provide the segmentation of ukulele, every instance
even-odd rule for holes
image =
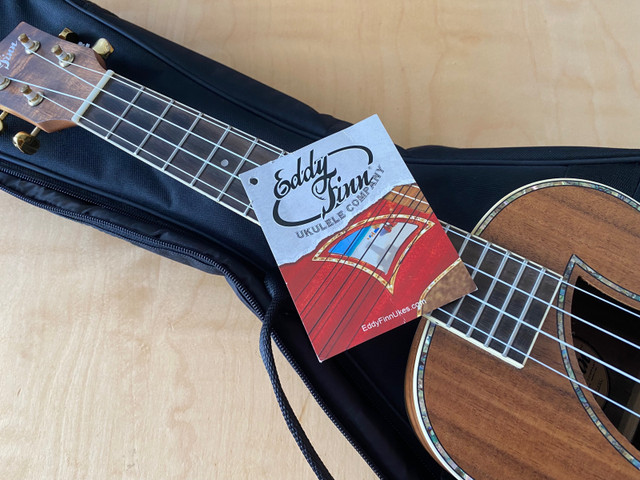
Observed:
[[[441,465],[457,478],[562,478],[640,478],[640,370],[640,313],[640,275],[637,268],[640,245],[640,205],[632,199],[604,185],[577,180],[552,180],[529,185],[511,194],[490,211],[471,234],[446,224],[442,225],[478,286],[477,291],[430,313],[425,311],[409,354],[405,394],[408,413],[418,437]],[[79,126],[255,223],[257,218],[237,175],[284,155],[283,150],[105,69],[103,59],[90,49],[46,34],[22,22],[0,45],[0,120],[11,112],[36,126],[31,134],[20,132],[13,142],[27,154],[38,149],[37,133]]]

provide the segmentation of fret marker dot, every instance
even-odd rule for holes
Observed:
[[[226,168],[229,164],[229,160],[225,159],[224,158],[221,162],[221,166]]]
[[[258,179],[254,177],[253,177],[249,179],[250,184],[253,185],[257,185],[258,183]]]

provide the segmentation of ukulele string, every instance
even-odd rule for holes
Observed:
[[[129,106],[151,116],[151,118],[172,126],[184,132],[209,144],[215,149],[223,150],[233,156],[238,157],[240,161],[244,161],[256,167],[261,165],[252,160],[222,145],[223,140],[217,143],[171,121],[165,119],[111,92],[105,90],[101,88],[100,93],[110,96],[121,102],[125,105]],[[123,117],[122,115],[118,115],[91,101],[88,105],[95,107],[114,117],[115,119],[128,124],[158,139],[171,147],[175,147],[175,151],[181,151],[201,161],[201,157],[185,149],[180,145],[174,144],[161,137],[154,132],[148,130]],[[61,66],[56,62],[52,61],[36,52],[34,55],[38,58],[52,65],[56,68],[94,88],[97,86],[76,74]],[[192,115],[194,114],[175,102],[172,103],[156,95],[156,99],[163,102],[167,107],[171,106],[175,106]],[[258,142],[256,136],[251,139],[247,138],[247,134],[243,132],[244,136],[238,135],[235,131],[231,133],[232,127],[226,124],[225,129],[232,134],[248,140]],[[64,92],[54,91],[58,94],[81,101],[85,101],[84,98],[75,96]],[[208,163],[213,167],[238,180],[237,175],[233,174],[214,164]],[[30,86],[49,91],[53,91],[45,86],[29,84]],[[26,85],[26,81],[8,77],[7,78]],[[207,121],[211,125],[216,125],[201,114],[200,119]],[[82,114],[79,118],[87,121],[91,121]],[[97,125],[96,122],[91,122],[99,128],[105,130],[103,126]],[[279,149],[276,153],[281,156],[285,153]],[[260,146],[268,145],[266,142],[260,141]],[[74,65],[85,69],[85,67],[72,63]],[[122,80],[114,79],[126,85]],[[107,136],[98,135],[108,140]],[[75,115],[76,112],[66,109]],[[115,131],[108,134],[114,135]],[[156,168],[159,166],[150,164]],[[187,173],[187,175],[193,177],[193,175]],[[126,140],[128,144],[133,142],[131,142]],[[162,158],[161,162],[166,162]],[[141,86],[143,90],[147,89]]]
[[[193,109],[191,109],[137,83],[126,79],[127,81],[122,80],[120,74],[115,74],[110,78],[125,86],[137,88],[141,93],[145,93],[151,97],[162,102],[167,106],[171,106],[191,115],[193,115]],[[63,67],[56,62],[36,52],[35,51],[34,56],[48,63],[58,69],[94,88],[97,86],[92,82],[72,72],[67,68]],[[221,148],[231,154],[243,159],[244,157],[235,152],[229,150],[215,142],[194,132],[190,131],[186,128],[168,120],[162,119],[166,124],[171,125],[204,141],[216,147]],[[156,114],[117,95],[101,88],[100,93],[110,96],[130,107],[135,108],[142,112],[150,115],[155,119],[161,118]],[[201,118],[210,124],[222,128],[227,128],[231,131],[231,126],[213,118],[210,119],[203,116]],[[76,63],[71,63],[68,67],[73,66],[103,76],[104,72],[98,71]],[[261,140],[261,145],[268,146],[272,152],[281,155],[285,152],[280,149]],[[251,141],[259,139],[248,135],[244,131],[236,130],[243,135],[232,132],[242,138]],[[260,165],[248,159],[245,159],[255,166]],[[110,112],[109,113],[117,118],[122,118]],[[93,102],[88,103],[93,106],[98,106]],[[216,124],[211,120],[215,120]],[[143,131],[147,132],[144,128]]]
[[[51,61],[37,53],[35,55],[65,72],[94,87],[95,89],[95,85],[91,84],[89,81],[70,72],[62,67],[56,63]],[[101,89],[101,92],[111,96],[144,112],[149,114],[158,119],[162,118],[138,106],[134,105],[120,97],[116,95]],[[620,310],[626,311],[634,316],[638,317],[639,315],[620,306],[612,303],[612,306]],[[215,147],[221,148],[227,151],[227,149],[216,143],[209,140],[204,137],[199,137],[203,140],[211,144]],[[120,117],[109,111],[92,102],[89,104],[105,111],[109,114],[119,119]],[[599,296],[590,292],[584,292],[590,295],[599,300],[609,303],[606,299]],[[579,287],[573,286],[566,281],[562,279],[561,283],[565,284],[572,288],[579,290],[583,290]],[[75,113],[73,111],[55,102],[51,99],[47,97],[48,100],[63,108],[71,113]],[[187,129],[171,122],[166,123],[171,124],[177,128],[182,130],[186,132]],[[172,143],[167,141],[161,138],[159,139],[165,142],[171,146],[175,146],[177,149],[181,149],[179,146],[171,144]],[[568,314],[577,320],[582,321],[588,324],[590,323],[574,315]],[[133,126],[142,130],[148,133],[152,133],[147,131],[141,127],[132,123],[133,122],[127,122],[132,124]],[[244,159],[244,157],[232,151],[227,152],[231,154],[239,157]],[[90,122],[99,127],[102,128],[94,122],[82,116],[81,116],[84,120]],[[28,84],[22,80],[14,79],[10,79],[19,83]],[[74,98],[78,98],[71,95],[60,92],[56,92],[64,96],[65,95]],[[154,97],[163,101],[168,105],[170,104],[158,96]],[[49,91],[51,90],[45,87],[40,86],[35,88],[41,88]],[[551,303],[551,307],[557,310],[560,310],[552,304]],[[70,65],[74,65],[82,68],[86,68],[73,63]],[[182,150],[191,155],[196,156],[192,154],[192,153],[182,149]],[[214,164],[211,164],[211,166],[222,170]],[[187,110],[174,103],[174,104],[185,111]],[[539,329],[536,329],[527,324],[528,327],[539,331]],[[116,79],[117,80],[126,85],[122,80]],[[121,118],[122,122],[123,121],[127,121],[127,119]],[[124,140],[133,145],[133,143],[124,139]],[[560,340],[555,337],[552,337],[554,340]],[[548,302],[542,301],[542,303],[549,304]],[[640,348],[636,345],[634,345],[634,348]],[[229,173],[222,169],[227,175]],[[216,190],[219,190],[214,187],[210,187]],[[208,119],[204,119],[206,120],[213,124]],[[498,279],[499,282],[503,282],[502,280]],[[606,333],[612,333],[602,330]],[[579,352],[579,349],[573,349]],[[195,156],[200,160],[200,157]],[[146,152],[152,155],[150,152]],[[165,161],[162,158],[161,161]],[[255,162],[250,162],[255,164],[256,166]],[[582,353],[588,355],[588,354],[581,352]],[[483,271],[482,273],[486,275]],[[599,359],[594,359],[597,361]],[[150,91],[154,93],[156,92]]]
[[[170,98],[116,73],[110,78],[121,84],[129,87],[133,86],[154,99],[160,100],[175,107],[180,110],[186,113],[193,114],[188,107],[180,103],[172,102]],[[68,65],[66,68],[61,66],[56,62],[47,58],[36,52],[36,56],[59,68],[61,68],[68,72],[68,67],[74,67],[80,69],[99,75],[104,75],[104,71],[100,71],[74,62]],[[224,129],[231,126],[212,117],[203,117],[201,118],[213,125]],[[131,106],[151,115],[156,115],[144,109],[107,91],[101,90],[102,92],[131,105]],[[261,145],[272,152],[281,155],[285,152],[280,148],[261,140]],[[237,129],[234,134],[248,141],[252,141],[257,138]],[[96,87],[91,82],[77,75],[71,74],[76,78],[91,86]],[[206,142],[215,143],[206,138],[193,134]],[[174,124],[173,125],[187,132],[187,128]]]
[[[448,231],[460,237],[465,238],[477,245],[482,246],[487,246],[489,250],[502,256],[507,252],[516,265],[522,266],[526,263],[535,273],[542,273],[543,277],[551,278],[558,283],[559,286],[564,286],[580,292],[634,317],[640,319],[640,314],[621,305],[619,305],[608,299],[576,285],[570,283],[559,275],[506,250],[502,251],[499,247],[492,243],[465,232],[444,222],[440,222],[444,225],[448,227]],[[542,299],[500,278],[484,271],[478,266],[465,264],[468,269],[479,273],[492,280],[494,280],[526,296],[531,298],[556,311],[571,317],[586,325],[630,346],[635,349],[640,350],[640,345],[637,344],[569,312],[550,301]]]
[[[201,178],[197,178],[199,183],[216,191],[220,195],[224,194],[248,209],[247,214],[254,208],[251,205],[246,203],[242,200],[234,197],[228,193],[224,192]],[[43,98],[66,111],[70,113],[75,113],[74,111],[49,97],[43,94],[42,93]],[[118,147],[122,146],[106,137],[86,128],[83,124],[79,125],[106,141]],[[195,176],[179,167],[172,164],[171,167],[179,172],[192,179],[196,179]],[[111,136],[119,139],[137,148],[138,146],[134,143],[121,136],[116,133],[112,133]],[[139,151],[151,156],[162,162],[166,160],[147,150],[140,148]],[[232,177],[235,177],[211,162],[205,161],[203,163],[219,170]],[[140,157],[136,157],[138,158],[147,164],[157,169],[159,168],[157,164],[152,163],[147,159]],[[164,169],[163,172],[179,181],[183,181],[181,178]],[[83,120],[88,123],[92,124],[99,128],[103,128],[92,120],[83,117]],[[21,82],[21,80],[10,78],[11,81]],[[36,86],[38,88],[48,90],[47,88]]]
[[[595,362],[623,376],[636,383],[640,383],[640,379],[590,354],[566,341],[561,339],[554,335],[547,332],[541,328],[525,323],[521,323],[519,328],[527,328],[536,333],[544,336],[554,341],[563,347],[568,348],[579,354],[587,357],[591,359]],[[477,297],[472,293],[466,296],[489,308],[496,311],[513,320],[518,321],[518,317],[507,312],[503,312],[497,307],[484,300]],[[479,333],[487,335],[489,341],[500,340],[489,332],[485,331],[472,324],[468,324]],[[510,349],[515,347],[504,342]],[[454,315],[453,318],[460,321],[460,318]],[[466,324],[467,322],[462,322]]]
[[[590,296],[594,297],[623,311],[636,317],[640,318],[640,315],[632,311],[627,309],[623,306],[617,305],[605,298],[601,298],[592,292],[585,290],[578,286],[574,286],[563,280],[562,283]],[[596,328],[609,335],[632,346],[637,349],[640,349],[640,346],[639,346],[608,331],[591,323],[584,319],[576,318],[580,321],[593,328]],[[570,315],[568,312],[565,312],[549,302],[543,301],[544,305],[550,305],[554,308]],[[476,239],[472,238],[472,242],[478,243]],[[141,85],[137,84],[140,88],[146,88]],[[504,283],[499,278],[498,281]],[[120,82],[125,83],[121,79]],[[493,251],[497,251],[494,248]],[[483,271],[482,273],[486,275]],[[544,275],[549,275],[545,273]],[[530,266],[531,262],[529,262]]]
[[[563,280],[562,283],[578,290],[597,299],[609,304],[614,307],[619,309],[640,319],[640,314],[627,309],[612,302],[605,298],[602,298],[591,292],[581,289],[580,287],[574,286]],[[115,76],[120,77],[120,75],[116,74],[111,78],[123,84],[129,86],[129,83],[132,84],[141,89],[151,93],[151,96],[164,102],[168,105],[167,97],[147,88],[140,84],[128,79],[126,82]],[[72,73],[58,64],[58,63],[47,58],[36,52],[34,55],[57,68],[67,73],[89,85],[95,87],[91,82],[79,76]],[[160,117],[144,109],[125,100],[110,92],[101,90],[102,93],[109,95],[131,106],[151,115],[157,119],[161,118]],[[226,149],[220,145],[204,137],[198,137],[203,140],[226,151],[240,158],[245,158],[237,153]],[[58,94],[82,101],[85,100],[80,97],[74,96],[67,93],[52,90],[42,86],[36,86],[36,87],[54,92]],[[72,63],[68,66],[73,66],[90,72],[102,75],[104,73],[76,63]],[[90,104],[119,119],[117,115],[93,103]],[[274,153],[285,154],[286,152],[279,148],[263,142],[274,149]],[[472,234],[469,239],[476,244],[482,244]],[[166,122],[186,132],[187,132],[187,129],[171,122]],[[186,112],[191,113],[184,107],[179,104],[173,103],[176,107],[181,109]],[[159,137],[161,141],[165,141],[170,146],[180,148],[176,145]],[[212,166],[224,172],[224,173],[229,174],[226,170],[223,170],[215,164],[209,164]],[[21,80],[8,78],[19,83],[28,84]],[[144,132],[148,131],[137,125],[131,124]],[[200,160],[201,158],[188,151],[184,151]],[[58,105],[71,113],[75,113],[69,109],[58,104]],[[121,137],[118,137],[134,146],[135,144]],[[502,254],[500,251],[490,247],[491,250],[497,253]],[[464,235],[452,228],[453,232],[458,235]],[[253,140],[257,137],[243,137],[249,140]],[[144,151],[153,156],[155,156],[153,153]],[[226,127],[230,127],[230,126],[221,122]],[[248,160],[256,166],[259,165]],[[164,160],[156,156],[159,160],[164,161]],[[640,346],[635,345],[635,348],[640,348]],[[99,126],[94,122],[90,122],[97,126]],[[543,303],[549,305],[548,301]],[[535,265],[530,262],[528,263],[531,265]],[[83,117],[87,121],[91,121]],[[210,186],[210,187],[215,189],[215,187]],[[240,131],[237,132],[246,133]]]
[[[167,164],[165,159],[142,147],[114,132],[109,134],[109,138],[90,129],[81,122],[79,126],[85,129],[117,147],[123,146],[110,139],[114,137],[136,148],[138,152],[137,158],[156,169],[160,169],[177,180],[184,181],[179,177],[147,159],[140,156],[140,152],[144,153],[156,159],[161,163]],[[224,194],[249,210],[246,214],[248,215],[250,210],[254,208],[242,199],[236,198],[232,195],[211,184],[174,164],[168,165],[192,180],[197,180],[199,184],[206,186],[217,192],[219,196]],[[229,172],[223,168],[186,150],[182,149],[186,153],[203,162],[203,165],[211,167],[222,172],[229,177],[235,179],[239,179],[238,176]],[[82,101],[82,98],[39,85],[30,84],[28,84],[38,89],[57,94]],[[52,103],[58,107],[72,114],[76,113],[71,109],[54,100],[41,92],[44,99]],[[81,116],[82,121],[93,125],[98,129],[103,129],[105,128],[87,117]],[[180,147],[156,135],[154,135],[169,146],[179,149]],[[22,83],[26,85],[25,81],[10,77],[5,77],[18,83]],[[99,105],[93,105],[97,108],[115,116],[113,113],[105,109]],[[143,128],[133,124],[136,127],[146,132]],[[126,150],[130,154],[134,153]]]
[[[526,358],[529,359],[556,374],[570,381],[571,383],[587,390],[599,397],[609,402],[636,417],[640,418],[640,413],[634,410],[599,392],[585,384],[563,372],[537,359],[529,354],[522,351],[516,347],[510,346],[505,342],[495,337],[496,341],[502,344],[506,347],[508,346],[521,355]],[[468,326],[472,325],[468,322],[460,318],[455,319]]]
[[[352,318],[357,312],[371,290],[378,280],[371,274],[367,277],[362,288],[357,293],[357,297],[360,301],[357,306],[352,305],[344,315],[351,313],[351,319],[343,319],[337,324],[328,340],[320,353],[333,349],[351,323]],[[397,209],[401,212],[405,211],[405,207],[412,212],[408,215],[408,219],[415,218],[416,213],[421,206],[420,198],[413,196],[409,205],[402,206],[402,200],[395,202],[394,211]],[[374,270],[379,270],[380,266],[386,257],[402,234],[409,222],[404,222],[384,252],[379,256],[377,264],[374,266]],[[428,207],[428,216],[424,223],[426,227],[434,214],[430,207]],[[374,303],[371,302],[368,313],[363,316],[365,319],[369,312],[373,309]],[[355,333],[349,341],[349,346],[359,331],[356,329]],[[412,240],[410,247],[419,237],[417,234]],[[407,187],[407,193],[414,186],[410,184]],[[396,213],[396,220],[402,215],[407,215],[400,213]],[[401,262],[398,262],[394,274],[397,272]],[[373,245],[375,238],[367,247],[367,249]],[[368,286],[369,287],[366,293],[362,294]],[[394,216],[392,211],[388,218]],[[360,327],[362,323],[356,325]],[[382,229],[377,232],[381,233]],[[415,201],[415,206],[412,205]],[[364,258],[364,253],[361,258]]]
[[[381,233],[382,229],[379,229],[375,234],[371,242],[368,243],[364,251],[358,259],[357,263],[353,266],[349,265],[347,277],[343,283],[346,285],[352,276],[357,274],[360,264],[372,245]],[[333,312],[342,298],[332,303],[327,302],[324,304],[324,308],[316,317],[316,321],[309,331],[311,336],[314,329],[318,325],[329,308],[331,308],[331,312]],[[387,218],[391,217],[399,206],[397,203],[394,203],[394,209],[387,215]],[[385,204],[384,198],[378,201],[381,207],[384,208]],[[336,266],[342,269],[344,265],[343,263],[337,263]],[[317,305],[317,300],[313,306]]]
[[[628,378],[636,383],[640,383],[640,380],[636,378],[598,358],[593,356],[574,346],[565,342],[554,336],[549,334],[541,329],[522,322],[521,326],[532,330],[537,333],[541,333],[546,336],[555,341],[562,344],[580,354],[589,357],[595,362],[602,365],[607,368],[611,369]],[[578,316],[568,312],[556,306],[555,304],[539,299],[533,295],[532,297],[552,309],[568,315],[570,317],[595,328],[598,327]],[[628,344],[634,348],[640,349],[640,346],[639,346],[604,329],[598,328],[602,332]],[[497,280],[498,282],[511,287],[511,285],[498,277],[494,277],[479,269],[479,268],[467,265],[470,269],[478,271],[481,274]],[[585,293],[590,294],[595,298],[606,302],[606,300],[590,292],[574,286],[564,280],[562,283],[577,290],[581,290]],[[470,297],[479,302],[492,309],[500,311],[498,308],[470,294]],[[47,97],[44,97],[48,100],[60,107],[72,113],[70,109]],[[531,297],[531,294],[523,291],[517,287],[512,287],[517,291]],[[515,320],[519,319],[513,315],[504,312],[505,315]],[[478,244],[482,244],[471,236],[470,235],[470,240]],[[610,302],[612,306],[627,311],[616,304]],[[487,335],[496,341],[498,339],[490,335]],[[629,311],[629,313],[637,315],[635,312]],[[475,328],[481,333],[487,333]],[[495,252],[502,253],[495,249],[494,249]],[[90,120],[86,119],[87,121],[91,122]]]

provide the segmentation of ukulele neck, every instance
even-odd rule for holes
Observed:
[[[242,173],[282,156],[284,151],[236,128],[118,75],[108,72],[75,118],[76,123],[137,158],[252,221],[257,223],[257,218],[238,176]],[[433,312],[432,317],[441,325],[511,364],[523,366],[551,302],[559,286],[560,277],[514,254],[452,226],[445,224],[445,229],[479,288],[476,292]]]

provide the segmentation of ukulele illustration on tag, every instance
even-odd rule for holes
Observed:
[[[409,321],[475,290],[473,281],[377,116],[374,116],[290,154],[241,175],[242,180],[319,360],[324,360]]]

